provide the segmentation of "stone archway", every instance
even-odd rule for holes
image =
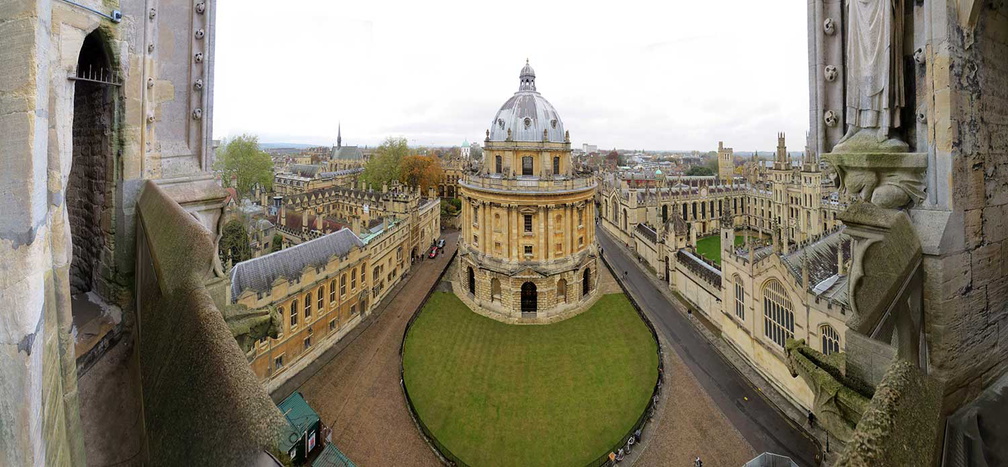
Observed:
[[[591,275],[590,268],[586,268],[583,272],[582,283],[582,288],[583,296],[589,295],[591,288]]]
[[[469,293],[475,295],[476,288],[475,287],[475,278],[474,271],[472,267],[468,267],[467,275],[468,277],[468,287]]]
[[[525,282],[521,287],[521,311],[523,315],[530,314],[534,315],[537,311],[537,286],[532,282]]]
[[[564,279],[558,279],[556,289],[557,303],[567,303],[567,281]]]
[[[495,301],[499,302],[501,299],[501,284],[499,279],[493,278],[491,281],[491,302]]]
[[[117,119],[120,96],[113,59],[104,33],[96,29],[85,37],[79,53],[74,83],[71,165],[66,184],[65,199],[71,237],[72,254],[69,272],[73,325],[76,330],[76,354],[79,364],[89,365],[108,345],[98,345],[109,336],[119,318],[111,317],[105,303],[118,303],[128,299],[128,288],[116,285],[114,257],[116,253],[115,230],[117,224],[115,202],[116,185],[121,178],[116,148],[119,144]],[[94,303],[93,297],[99,298],[102,305]]]

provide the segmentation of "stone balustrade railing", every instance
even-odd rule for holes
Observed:
[[[593,177],[548,177],[522,176],[510,178],[482,175],[466,175],[459,182],[464,186],[472,188],[506,191],[526,192],[547,191],[559,191],[588,189],[596,187],[597,183]]]

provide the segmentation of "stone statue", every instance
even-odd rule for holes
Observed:
[[[905,99],[902,60],[904,0],[844,0],[847,6],[846,87],[846,115],[848,131],[838,143],[835,152],[842,152],[867,145],[893,152],[908,151],[906,143],[890,137],[890,130],[901,126],[900,113],[905,104]]]

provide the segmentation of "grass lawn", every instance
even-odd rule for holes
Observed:
[[[444,445],[469,465],[554,465],[579,467],[608,452],[627,433],[647,406],[657,375],[657,344],[624,294],[603,295],[591,309],[562,322],[546,325],[512,325],[501,323],[472,312],[453,294],[435,291],[410,330],[404,349],[404,380],[420,418]]]
[[[697,240],[697,252],[709,259],[714,260],[716,264],[720,265],[721,261],[721,250],[720,235],[711,235],[713,236],[704,237]],[[734,243],[736,247],[744,245],[746,235],[736,235]],[[751,236],[755,239],[759,237]]]

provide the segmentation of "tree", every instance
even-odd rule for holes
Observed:
[[[709,167],[705,165],[694,165],[687,171],[685,175],[690,176],[710,176],[715,174],[715,171]]]
[[[400,170],[402,159],[410,154],[406,137],[389,137],[377,148],[367,164],[360,178],[366,183],[376,188],[391,181],[400,179]]]
[[[282,247],[283,237],[279,234],[274,234],[272,239],[271,252],[281,251]]]
[[[403,183],[411,187],[420,187],[422,192],[426,192],[428,188],[436,186],[442,178],[444,173],[439,160],[433,156],[421,156],[413,155],[404,157],[401,161],[400,170],[400,176],[399,180]]]
[[[483,148],[477,145],[475,146],[471,146],[470,153],[470,157],[472,160],[477,162],[482,161],[483,155]]]
[[[221,175],[222,184],[225,188],[234,187],[240,197],[249,196],[256,184],[267,190],[271,190],[274,176],[272,158],[259,148],[257,136],[245,134],[227,141],[217,152],[214,167]]]
[[[226,265],[229,259],[233,265],[251,258],[251,249],[248,234],[244,222],[240,219],[234,219],[225,224],[221,232],[221,238],[219,242],[219,253],[222,263]]]

